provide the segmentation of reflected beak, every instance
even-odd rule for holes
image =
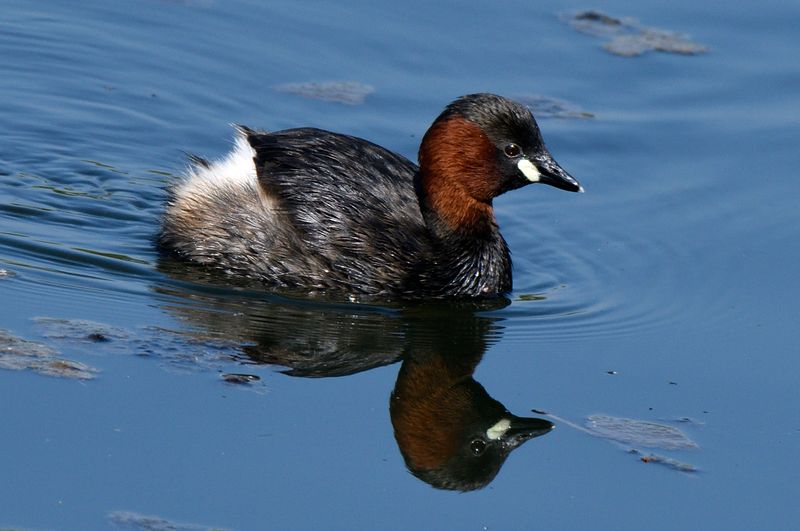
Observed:
[[[534,182],[539,182],[550,185],[563,190],[574,192],[583,192],[584,190],[580,183],[565,171],[552,157],[549,153],[546,152],[532,160],[525,158],[521,159],[517,164],[518,168],[529,181]]]
[[[518,417],[511,414],[510,419],[510,426],[507,431],[503,434],[502,438],[504,442],[508,447],[513,448],[530,439],[544,435],[548,433],[555,427],[553,423],[544,419],[536,418]]]

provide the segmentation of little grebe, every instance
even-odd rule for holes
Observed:
[[[463,96],[446,107],[424,135],[419,152],[419,165],[364,139],[307,127],[265,134],[239,125],[234,152],[214,163],[194,156],[187,176],[171,188],[159,240],[162,249],[194,262],[238,276],[260,280],[271,288],[346,295],[359,298],[403,299],[498,296],[512,290],[511,261],[508,246],[499,231],[492,209],[492,199],[503,193],[536,182],[575,192],[583,191],[581,185],[555,162],[545,147],[536,121],[525,106],[499,96],[485,93]]]

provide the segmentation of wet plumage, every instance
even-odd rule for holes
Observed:
[[[195,157],[187,176],[171,188],[159,240],[162,248],[189,260],[235,275],[259,280],[269,287],[373,298],[427,298],[495,296],[512,290],[510,254],[492,213],[491,202],[494,196],[539,180],[577,192],[580,186],[553,161],[544,147],[536,123],[527,108],[498,96],[481,94],[462,97],[447,107],[426,133],[420,149],[420,166],[371,142],[350,136],[309,128],[263,133],[240,126],[234,152],[222,161],[211,162]],[[530,160],[535,172],[521,161]]]

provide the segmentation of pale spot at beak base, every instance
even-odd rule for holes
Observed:
[[[535,183],[540,181],[540,177],[541,175],[539,169],[529,160],[524,158],[519,160],[517,166],[520,171],[530,182]]]
[[[510,420],[506,418],[502,418],[502,419],[492,426],[486,431],[486,435],[489,440],[496,440],[500,438],[508,431],[511,426]]]

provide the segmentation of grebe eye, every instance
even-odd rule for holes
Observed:
[[[470,449],[473,454],[477,456],[483,453],[486,447],[486,442],[481,439],[476,439],[470,442]]]
[[[521,148],[517,144],[511,143],[504,146],[504,152],[507,157],[512,158],[519,156],[521,152]]]

